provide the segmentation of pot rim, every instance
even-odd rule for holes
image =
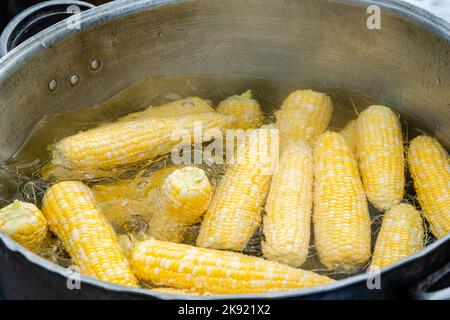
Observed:
[[[132,14],[142,10],[177,4],[192,0],[117,0],[81,13],[82,29],[76,30],[67,28],[64,21],[59,22],[27,40],[12,50],[0,59],[0,85],[4,82],[21,66],[47,47],[55,44],[67,37],[78,32],[85,31],[97,25],[103,24]],[[311,288],[263,294],[243,294],[195,296],[191,295],[159,292],[148,289],[138,289],[107,283],[91,277],[81,276],[82,283],[115,292],[134,294],[162,299],[184,299],[201,300],[238,299],[264,299],[301,297],[327,291],[342,289],[363,281],[367,281],[374,276],[369,273],[365,273],[340,280],[328,285]],[[442,19],[422,9],[403,2],[395,2],[391,0],[379,0],[375,3],[370,0],[325,0],[362,6],[377,5],[382,9],[414,21],[430,31],[440,38],[450,42],[450,24]],[[0,232],[0,242],[3,242],[8,250],[18,253],[29,262],[37,265],[66,279],[69,274],[68,270],[45,259],[29,251],[5,235]],[[380,272],[381,276],[411,263],[416,259],[424,257],[450,241],[450,234],[445,237],[434,242],[419,252],[399,262],[384,268]]]

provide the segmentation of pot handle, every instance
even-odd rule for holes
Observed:
[[[411,299],[422,300],[450,300],[450,262],[444,266],[417,283],[410,292]],[[437,284],[440,289],[436,290],[432,290]],[[444,288],[441,286],[446,286]]]
[[[94,5],[81,1],[70,1],[55,0],[51,1],[47,1],[37,4],[26,9],[13,18],[6,27],[0,36],[0,57],[4,56],[4,55],[29,38],[49,27],[54,24],[69,17],[75,13],[78,13],[95,7]]]

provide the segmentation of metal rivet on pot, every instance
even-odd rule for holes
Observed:
[[[55,91],[57,87],[57,81],[54,79],[53,79],[49,81],[48,85],[48,89],[51,91]]]
[[[101,65],[101,62],[98,60],[92,60],[90,64],[90,67],[91,71],[95,71],[99,69]]]
[[[75,74],[71,76],[70,79],[70,84],[73,86],[77,85],[80,79],[81,78],[77,75]]]

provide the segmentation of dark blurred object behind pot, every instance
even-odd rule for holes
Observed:
[[[4,28],[10,20],[23,10],[31,6],[44,1],[45,0],[2,0],[0,3],[0,33]],[[95,5],[100,5],[110,1],[107,0],[91,0],[87,1]]]

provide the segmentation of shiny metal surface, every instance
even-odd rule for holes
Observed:
[[[388,1],[380,1],[382,30],[370,30],[366,27],[367,7],[373,1],[319,0],[288,0],[273,2],[261,0],[129,1],[119,0],[83,13],[82,30],[68,30],[63,21],[27,41],[0,60],[0,161],[7,159],[17,150],[38,120],[45,115],[64,110],[91,106],[106,99],[144,77],[194,74],[213,75],[231,74],[253,76],[297,83],[303,87],[321,88],[340,87],[362,92],[374,97],[383,103],[394,106],[423,120],[446,145],[450,147],[450,27],[448,23],[409,5]],[[433,244],[417,255],[384,270],[382,278],[389,285],[404,286],[417,280],[436,265],[448,259],[449,236]],[[338,290],[344,291],[358,284],[368,292],[361,291],[361,298],[378,297],[382,294],[376,290],[369,292],[365,285],[368,275],[359,275],[322,288],[303,290],[282,294],[262,295],[266,297],[294,296],[323,298]],[[63,269],[37,258],[1,235],[0,239],[8,250],[18,251],[20,257],[44,268],[47,273],[65,274]],[[95,288],[123,290],[133,297],[147,297],[148,291],[121,288],[85,278],[86,283]],[[93,73],[89,66],[93,60],[101,60],[101,67]],[[81,79],[75,87],[68,80],[74,73]],[[54,79],[59,83],[54,91],[48,91],[49,82]],[[164,298],[166,294],[156,293],[152,295]]]

